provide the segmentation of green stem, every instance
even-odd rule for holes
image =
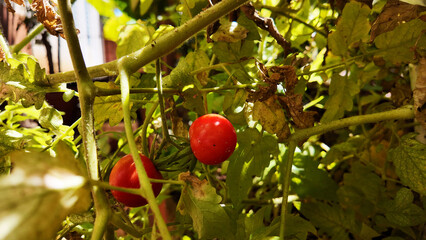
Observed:
[[[264,83],[252,83],[248,84],[244,84],[232,85],[224,86],[209,88],[204,88],[198,90],[201,92],[216,92],[224,90],[239,89],[252,88],[256,88],[254,87],[265,85]]]
[[[164,99],[163,94],[162,81],[162,77],[161,73],[160,62],[158,58],[156,61],[156,79],[158,91],[158,97],[160,109],[162,126],[162,130],[163,136],[167,141],[168,142],[175,146],[178,150],[182,148],[178,145],[172,140],[171,139],[168,131],[166,114],[165,113]]]
[[[111,223],[115,226],[123,230],[130,235],[135,238],[141,238],[143,235],[143,233],[139,232],[134,226],[124,222],[120,217],[120,214],[113,213],[111,219]]]
[[[290,136],[285,159],[285,165],[283,168],[283,199],[281,212],[281,216],[280,239],[284,239],[285,233],[285,215],[287,211],[287,204],[289,192],[289,186],[291,178],[291,169],[293,161],[295,149],[298,143],[307,139],[312,136],[332,131],[351,126],[390,120],[397,120],[410,119],[414,118],[414,111],[412,106],[405,106],[398,109],[365,115],[350,117],[315,126],[311,128],[298,130]]]
[[[129,72],[135,72],[145,65],[169,53],[179,46],[188,39],[198,32],[228,13],[232,11],[249,0],[224,0],[203,11],[199,14],[182,25],[164,35],[161,36],[152,43],[147,45],[141,49],[131,54],[124,56],[118,60],[116,60],[100,65],[87,68],[92,78],[107,76],[113,76],[118,75],[118,63],[119,61],[128,67]],[[53,84],[71,82],[75,82],[75,76],[73,72],[66,72],[64,73],[52,74],[48,76],[48,82],[45,84]]]
[[[291,172],[294,155],[297,143],[293,141],[291,141],[288,146],[286,151],[285,160],[282,164],[282,169],[283,181],[282,185],[283,191],[283,196],[281,208],[281,220],[280,235],[280,239],[284,239],[285,233],[285,222],[286,218],[285,217],[287,213],[288,198],[289,194],[289,189],[291,178]]]
[[[96,87],[96,96],[104,96],[117,95],[121,94],[121,91],[118,89],[108,89],[100,88]],[[158,93],[158,89],[156,88],[133,88],[129,90],[131,94],[144,93]],[[171,88],[163,88],[163,93],[177,93],[180,91],[179,90]]]
[[[282,15],[286,17],[294,20],[302,24],[303,24],[309,28],[322,35],[325,37],[327,37],[327,33],[308,23],[304,20],[296,16],[290,14],[284,9],[278,7],[268,6],[262,5],[261,7],[272,11],[278,14]]]
[[[157,108],[159,103],[158,104],[158,100],[151,108],[149,112],[145,114],[145,118],[142,127],[142,134],[141,132],[142,140],[143,154],[146,156],[150,156],[149,153],[147,137],[147,130],[148,126],[151,121],[152,116]]]
[[[347,127],[357,125],[389,120],[393,120],[410,119],[414,118],[414,111],[412,106],[405,106],[397,109],[384,112],[376,113],[365,115],[350,117],[315,126],[311,128],[297,130],[290,138],[289,141],[293,141],[298,142],[302,141],[312,136]]]
[[[124,117],[125,130],[129,146],[136,168],[142,193],[143,197],[146,198],[151,209],[154,214],[157,224],[163,239],[167,240],[171,240],[171,237],[164,220],[162,217],[158,204],[153,193],[149,179],[142,162],[135,159],[140,159],[133,133],[130,115],[130,104],[129,81],[129,71],[125,67],[126,62],[119,61],[119,64],[121,84],[123,113]]]
[[[11,47],[11,52],[16,54],[20,51],[33,39],[44,30],[44,25],[40,23],[32,29],[26,36],[24,39],[23,39],[18,43],[12,46]]]
[[[52,147],[56,146],[57,143],[70,133],[70,131],[71,131],[77,127],[81,120],[81,118],[80,118],[74,122],[63,134],[57,137],[56,138],[50,145],[43,149],[43,151],[45,151]]]
[[[64,0],[58,0],[59,9],[62,20],[64,32],[67,42],[73,65],[75,71],[74,73],[77,79],[77,85],[81,109],[81,127],[84,150],[84,154],[88,170],[89,178],[93,180],[99,180],[100,178],[99,163],[97,157],[97,149],[94,128],[94,118],[93,105],[95,96],[94,93],[94,85],[90,77],[85,65],[75,28],[70,1]],[[92,236],[92,240],[101,240],[106,230],[109,218],[110,212],[109,204],[104,190],[97,186],[92,186],[92,192],[96,214]]]

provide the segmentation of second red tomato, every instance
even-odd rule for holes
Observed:
[[[223,116],[216,114],[206,114],[196,119],[189,128],[189,135],[191,148],[196,158],[201,162],[208,165],[214,165],[222,162],[229,158],[234,151],[237,143],[237,138],[235,130],[230,122]]]

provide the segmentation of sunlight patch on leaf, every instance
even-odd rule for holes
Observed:
[[[84,177],[82,176],[73,153],[66,144],[58,144],[55,150],[56,156],[52,156],[47,152],[27,152],[21,151],[11,153],[10,157],[13,164],[13,168],[10,175],[0,178],[0,230],[0,238],[13,240],[26,239],[52,239],[61,227],[62,222],[66,216],[72,213],[79,212],[87,210],[91,202],[90,191],[84,188],[86,181]]]

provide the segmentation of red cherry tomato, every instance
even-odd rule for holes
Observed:
[[[134,161],[130,153],[119,160],[113,168],[110,175],[109,180],[109,184],[113,186],[123,187],[128,188],[139,188],[140,185]],[[111,190],[112,194],[115,198],[118,201],[129,207],[137,207],[142,206],[147,204],[147,200],[139,195],[132,194],[119,191],[115,190]],[[158,179],[163,179],[161,173],[157,171],[155,167],[149,158],[141,154],[140,153],[140,157],[149,178]],[[162,188],[162,183],[151,183],[154,195],[158,196]]]
[[[206,114],[196,119],[189,128],[189,135],[191,148],[196,158],[201,162],[208,165],[214,165],[222,162],[229,158],[234,151],[237,143],[237,138],[235,130],[230,122],[223,116],[216,114]]]

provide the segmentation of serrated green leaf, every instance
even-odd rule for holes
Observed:
[[[120,95],[114,95],[110,96],[96,97],[94,103],[94,110],[95,125],[99,125],[107,121],[108,121],[110,126],[114,126],[121,122],[123,118],[123,112]],[[95,82],[95,86],[107,89],[117,88],[118,87],[109,83],[99,82]],[[130,103],[131,107],[134,104]]]
[[[409,187],[413,190],[423,195],[426,195],[426,145],[421,143],[416,140],[414,134],[407,134],[401,138],[400,146],[390,150],[387,156],[388,160],[393,162],[396,169],[396,173],[401,180],[403,184]]]
[[[338,186],[330,177],[327,172],[318,168],[319,162],[314,161],[312,158],[298,154],[297,154],[294,159],[293,165],[295,166],[293,180],[291,183],[291,188],[296,192],[299,197],[303,199],[312,197],[317,199],[334,201],[338,199],[336,193]]]
[[[365,141],[365,138],[361,137],[352,137],[347,140],[347,141],[342,143],[334,144],[327,153],[325,157],[321,160],[322,163],[327,164],[327,165],[332,163],[335,162],[341,161],[345,154],[350,154],[357,153],[359,148],[360,148]]]
[[[317,231],[313,224],[299,216],[287,214],[286,216],[285,237],[287,239],[293,239],[302,240],[306,239],[309,232],[315,235],[317,234]],[[257,240],[272,239],[272,236],[278,236],[280,229],[280,219],[276,218],[271,224],[271,225],[266,228],[261,228],[256,230],[252,235],[250,239],[253,240]]]
[[[339,205],[329,205],[324,203],[318,202],[313,202],[309,203],[303,203],[301,207],[301,211],[303,215],[309,219],[315,226],[319,227],[320,231],[327,233],[334,240],[341,240],[352,239],[349,237],[349,233],[356,235],[358,235],[361,229],[360,223],[356,220],[355,216],[355,212],[347,210],[342,209]]]
[[[1,158],[11,152],[17,150],[23,149],[25,145],[29,140],[29,138],[25,136],[21,133],[17,131],[13,130],[3,129],[5,128],[0,128],[0,158]]]
[[[324,114],[321,119],[321,123],[326,123],[340,118],[344,116],[344,112],[352,110],[353,104],[352,97],[358,93],[359,93],[359,87],[352,79],[343,77],[338,74],[334,74],[331,79],[329,90],[329,94],[330,96],[325,105],[326,110]]]
[[[358,212],[363,216],[367,217],[374,213],[376,207],[383,196],[385,191],[381,178],[370,169],[364,166],[361,163],[357,162],[352,165],[351,172],[344,174],[343,185],[339,188],[337,192],[340,204],[343,206],[349,207],[356,210]]]
[[[382,57],[386,60],[392,62],[393,64],[408,63],[413,62],[414,58],[414,52],[412,48],[415,46],[419,49],[426,49],[426,37],[424,33],[422,33],[426,28],[426,22],[419,19],[415,19],[408,22],[403,23],[398,26],[393,30],[379,35],[375,38],[374,42],[377,48],[381,50],[375,55]]]
[[[244,111],[246,100],[248,96],[248,92],[242,89],[241,89],[230,92],[226,92],[223,104],[223,111],[226,116],[232,123],[242,125],[246,124],[245,115],[244,116]]]
[[[235,224],[231,222],[229,217],[220,203],[222,199],[219,195],[216,194],[216,189],[211,186],[206,179],[202,181],[188,172],[179,174],[179,180],[184,181],[186,184],[182,192],[177,208],[182,215],[190,215],[193,221],[194,230],[198,233],[199,238],[204,239],[211,239],[215,238],[226,239],[233,239],[233,229],[235,229]]]
[[[54,108],[50,107],[46,107],[40,110],[39,122],[41,126],[47,129],[54,131],[58,130],[61,125],[62,127],[63,121],[62,117],[59,111]]]
[[[221,42],[215,42],[212,49],[214,53],[218,58],[222,62],[237,62],[241,60],[239,59],[251,57],[255,48],[254,41],[245,40],[231,43]],[[238,81],[242,83],[250,83],[252,78],[248,75],[247,70],[243,67],[246,66],[242,63],[231,64],[230,67],[232,70],[232,75],[237,78]]]
[[[263,136],[255,129],[247,128],[246,130],[237,134],[238,143],[238,147],[229,160],[228,173],[226,182],[229,187],[229,195],[233,203],[236,205],[240,204],[241,200],[247,198],[248,191],[252,185],[253,177],[256,176],[260,177],[262,172],[269,164],[272,159],[270,156],[278,154],[278,146],[276,138],[269,135]]]
[[[116,7],[114,3],[114,0],[87,0],[87,2],[91,4],[98,12],[101,16],[109,17],[113,17],[114,15],[114,10]]]
[[[186,88],[183,92],[183,96],[185,99],[185,101],[183,105],[187,110],[193,111],[200,115],[201,115],[205,114],[204,105],[204,98],[202,93],[197,89],[192,86],[188,88]]]
[[[118,58],[136,51],[143,47],[151,41],[151,37],[155,31],[153,27],[147,25],[142,22],[138,22],[134,24],[129,24],[122,28],[118,36],[117,43],[116,54]]]
[[[16,68],[13,68],[5,62],[0,62],[0,102],[8,98],[15,103],[20,101],[24,107],[28,107],[34,105],[39,109],[43,104],[46,92],[44,88],[36,85],[38,81],[42,81],[42,79],[38,79],[40,73],[36,76],[32,76],[35,74],[27,71],[23,63],[17,62]],[[30,63],[33,64],[33,70],[36,70],[34,63]],[[37,82],[35,81],[37,76]]]
[[[361,41],[364,42],[368,41],[369,37],[370,26],[368,16],[370,13],[370,8],[366,5],[355,1],[351,1],[345,5],[341,18],[337,24],[337,28],[336,31],[330,34],[328,40],[329,46],[333,54],[343,57],[347,55],[348,51],[352,46],[354,44]]]
[[[412,203],[414,199],[414,195],[409,189],[405,188],[401,188],[397,193],[395,199],[387,202],[384,205],[385,213],[385,217],[392,223],[402,227],[415,226],[420,224],[424,224],[426,221],[426,215],[423,209],[416,205]]]
[[[8,239],[12,240],[27,239],[41,240],[48,239],[53,239],[57,232],[62,227],[62,222],[68,214],[87,210],[91,202],[90,191],[84,187],[86,179],[82,176],[73,152],[64,144],[59,144],[55,150],[56,157],[51,156],[48,152],[27,152],[21,151],[11,153],[10,157],[14,167],[11,174],[0,178],[0,225],[2,230],[0,234],[0,239]]]

